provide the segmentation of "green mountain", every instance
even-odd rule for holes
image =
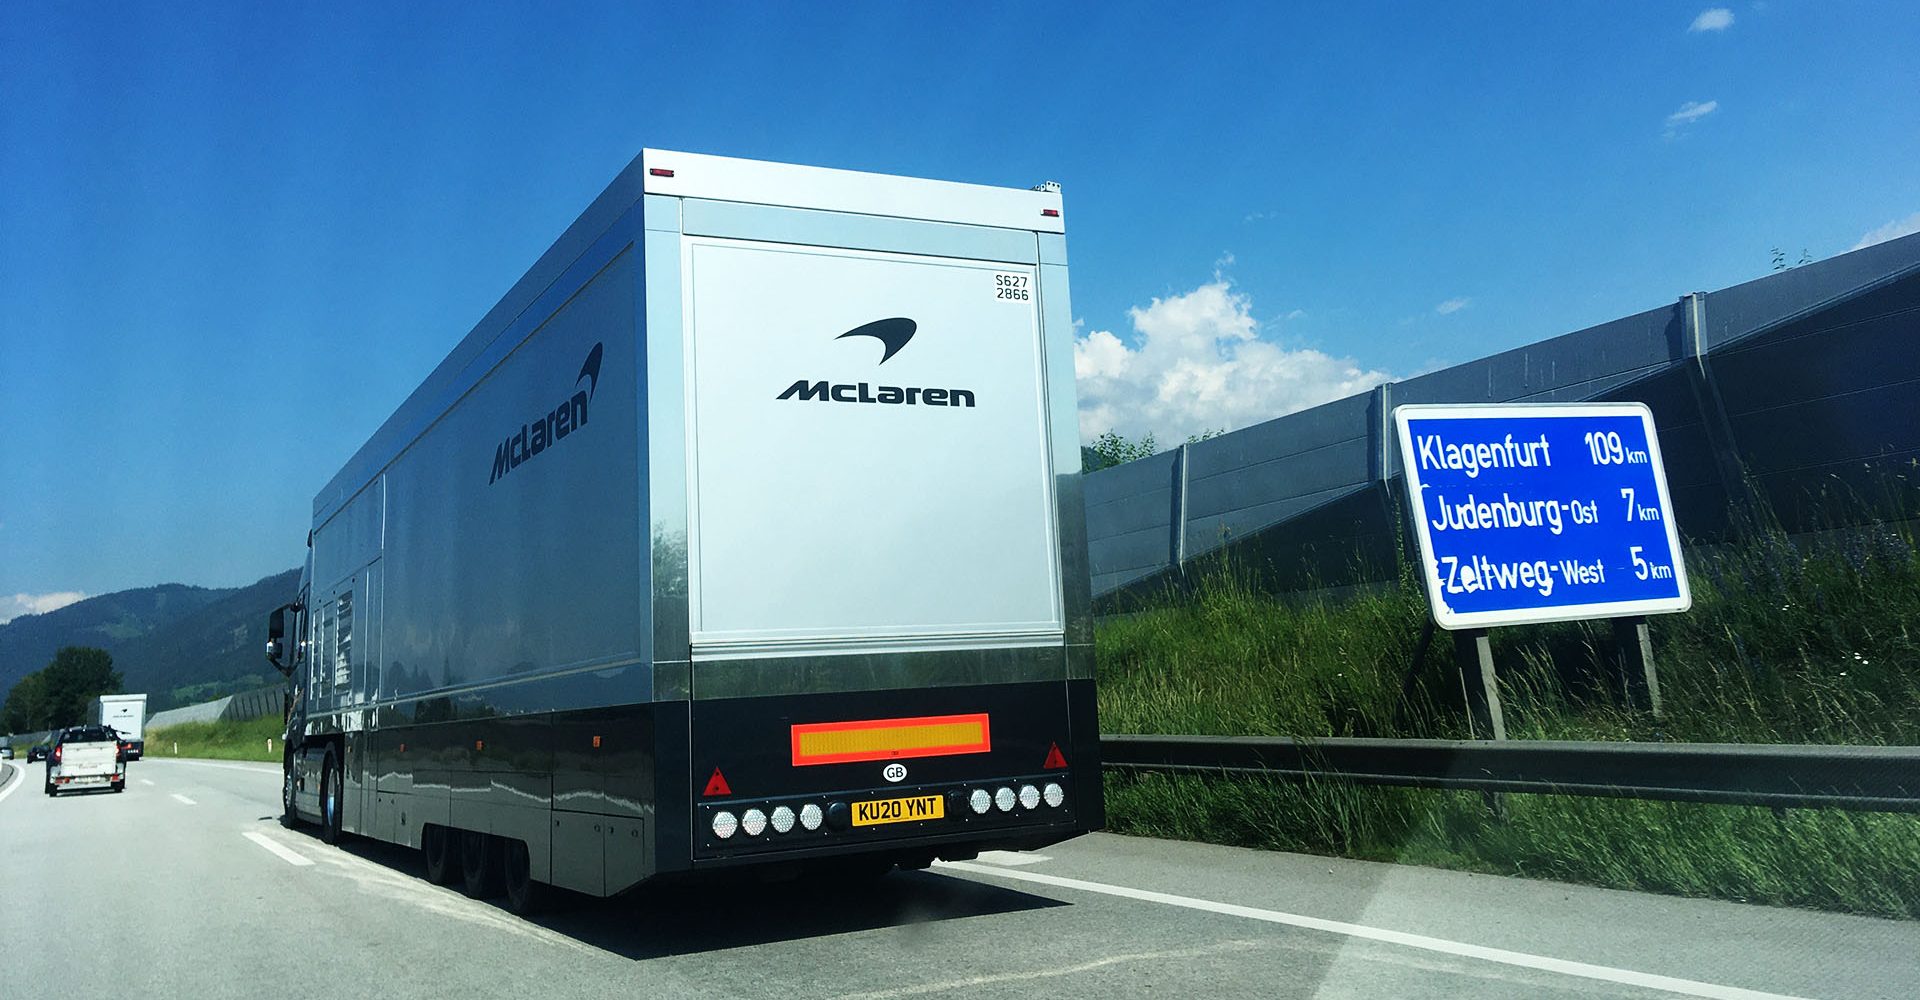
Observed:
[[[300,570],[293,569],[263,579],[247,587],[226,591],[217,599],[130,642],[115,657],[115,665],[123,674],[128,691],[148,691],[150,708],[154,710],[202,701],[228,694],[281,683],[283,678],[265,661],[266,621],[271,610],[295,597]]]
[[[0,698],[24,675],[46,667],[59,647],[72,645],[101,647],[111,653],[128,691],[148,693],[152,711],[279,682],[279,677],[263,659],[266,614],[291,598],[297,586],[298,570],[289,570],[241,588],[204,588],[171,583],[92,597],[49,613],[23,616],[0,626]]]
[[[91,646],[117,653],[127,642],[149,634],[155,629],[207,605],[232,592],[173,583],[96,596],[48,613],[18,617],[0,628],[0,690],[8,690],[21,677],[48,665],[57,649],[69,645]]]

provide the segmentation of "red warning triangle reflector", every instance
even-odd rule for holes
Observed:
[[[732,795],[731,790],[720,769],[716,767],[712,775],[708,781],[703,792],[703,797]]]
[[[1043,766],[1047,769],[1060,769],[1068,767],[1067,763],[1056,742],[1051,745]]]

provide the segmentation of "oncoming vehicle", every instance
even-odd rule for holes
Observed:
[[[112,729],[96,725],[66,728],[55,737],[46,765],[45,790],[50,797],[66,791],[108,788],[115,792],[125,791],[125,758],[123,745]]]
[[[1058,187],[995,188],[647,149],[625,170],[316,497],[300,596],[269,620],[269,657],[291,678],[283,789],[287,816],[316,823],[327,841],[352,833],[424,849],[429,876],[531,910],[550,885],[605,897],[650,879],[746,869],[873,871],[1050,844],[1103,825],[1065,243]]]

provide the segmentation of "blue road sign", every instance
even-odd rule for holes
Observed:
[[[1443,628],[1456,629],[1685,611],[1691,599],[1651,413],[1638,402],[1555,405],[1407,405],[1394,409],[1408,494],[1427,575],[1426,584],[1435,621]]]

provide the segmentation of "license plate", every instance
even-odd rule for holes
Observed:
[[[931,795],[857,802],[853,804],[853,826],[867,826],[903,822],[943,819],[944,815],[944,798],[938,795]]]

